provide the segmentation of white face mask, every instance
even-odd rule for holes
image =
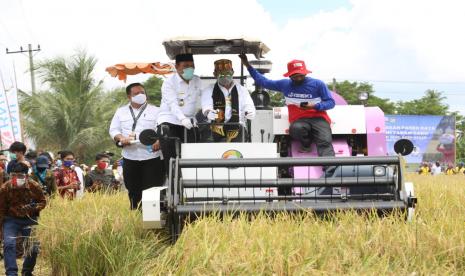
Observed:
[[[20,178],[16,179],[16,183],[18,187],[20,187],[24,186],[25,182],[26,184],[26,179],[22,178],[24,179],[18,179]]]
[[[131,98],[132,102],[140,105],[144,104],[146,102],[147,98],[145,94],[139,94],[135,96],[134,96]]]

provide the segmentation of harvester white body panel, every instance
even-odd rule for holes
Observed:
[[[181,145],[182,159],[211,159],[264,158],[277,158],[277,147],[275,143],[199,143],[195,144],[191,143],[185,143]],[[246,182],[248,180],[262,180],[265,184],[267,180],[273,180],[277,179],[277,167],[258,168],[250,167],[248,168],[185,168],[181,170],[183,180],[191,181],[220,180],[237,180]],[[277,195],[277,189],[261,188],[248,189],[244,188],[191,188],[183,190],[186,197],[221,197],[225,198],[241,196],[247,197]]]
[[[251,143],[269,143],[273,142],[274,135],[273,134],[273,110],[256,110],[256,114],[255,118],[251,122]]]
[[[162,217],[161,206],[161,201],[164,196],[162,196],[162,191],[164,191],[168,188],[165,186],[163,187],[154,187],[144,190],[142,194],[142,208],[143,228],[145,229],[160,228],[164,227],[165,221]]]

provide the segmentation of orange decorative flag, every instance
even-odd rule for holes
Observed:
[[[141,73],[147,73],[160,75],[164,75],[169,74],[174,72],[175,70],[174,66],[171,64],[156,62],[152,63],[129,63],[117,64],[113,66],[107,67],[106,70],[112,77],[116,77],[120,80],[126,81],[128,75],[135,75]]]

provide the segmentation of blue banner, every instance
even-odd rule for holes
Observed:
[[[386,115],[385,119],[387,148],[389,155],[395,155],[394,148],[394,144],[401,139],[408,139],[413,143],[414,149],[412,153],[405,157],[407,163],[416,163],[438,161],[444,164],[454,163],[455,159],[455,117],[451,116],[414,115]]]

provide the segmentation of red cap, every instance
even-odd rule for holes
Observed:
[[[305,62],[300,60],[292,60],[287,64],[288,72],[284,74],[284,77],[288,77],[293,75],[296,74],[301,74],[305,75],[309,73],[311,73],[311,71],[307,70],[306,67]]]

